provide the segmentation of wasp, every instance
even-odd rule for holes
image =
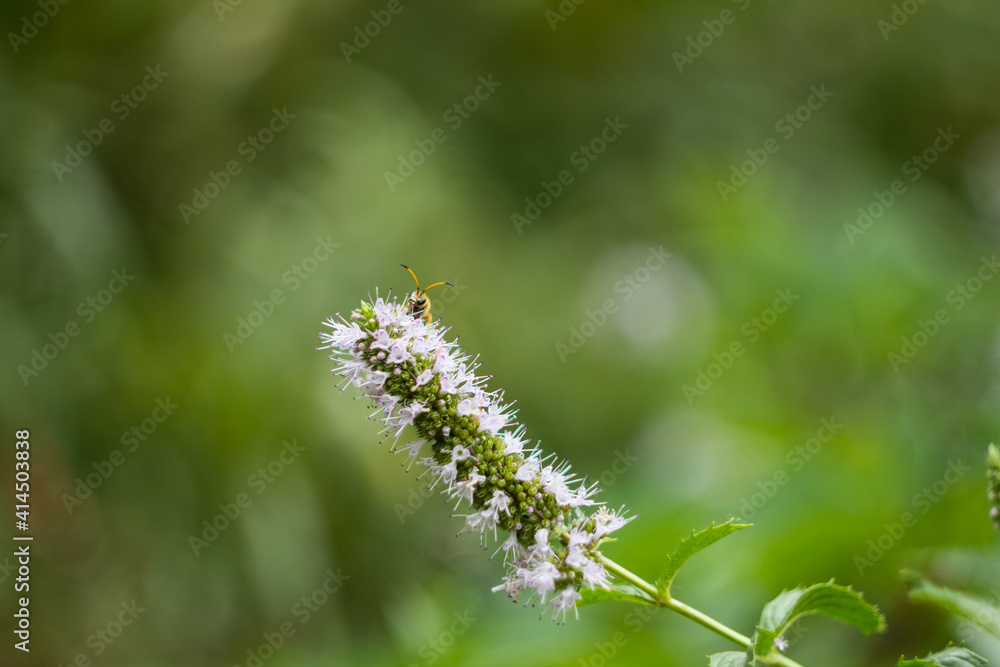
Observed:
[[[436,286],[443,285],[453,286],[452,283],[444,281],[438,282],[421,289],[417,278],[414,272],[408,266],[401,264],[401,266],[409,272],[416,282],[417,289],[407,296],[408,314],[418,318],[423,318],[429,325],[431,322],[431,304],[430,299],[426,297],[427,290]]]

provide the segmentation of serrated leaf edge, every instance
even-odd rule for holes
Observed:
[[[850,585],[838,585],[832,577],[829,581],[812,584],[808,586],[800,585],[793,588],[785,589],[774,598],[769,604],[790,591],[801,590],[803,595],[814,587],[827,586],[835,587],[845,592],[854,593],[858,599],[870,607],[879,619],[879,623],[870,634],[858,628],[864,635],[884,632],[887,628],[886,618],[877,605],[866,600],[863,592],[855,589]],[[796,615],[787,620],[780,628],[780,632],[776,632],[776,636],[780,636],[794,623],[801,617],[816,614],[825,615],[817,611],[808,611]],[[798,605],[798,599],[792,606]],[[760,620],[763,621],[763,612]],[[856,627],[852,624],[847,624]]]
[[[718,525],[713,521],[710,526],[701,530],[693,529],[687,537],[681,539],[678,545],[667,557],[662,571],[655,583],[658,591],[662,594],[669,596],[670,587],[678,573],[690,558],[728,536],[738,531],[753,525],[749,523],[742,524],[736,523],[740,519],[736,517],[730,519],[723,523]],[[697,550],[690,553],[671,570],[671,561],[684,547],[699,534],[727,527],[731,527],[731,529]]]

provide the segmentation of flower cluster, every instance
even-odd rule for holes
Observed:
[[[630,520],[602,506],[588,516],[583,507],[600,505],[592,499],[598,487],[575,478],[566,462],[557,463],[528,444],[523,427],[514,423],[512,407],[504,404],[502,392],[487,392],[483,386],[487,378],[475,375],[478,366],[453,342],[445,341],[443,327],[410,315],[402,304],[377,298],[354,311],[348,319],[338,316],[325,322],[333,331],[320,333],[322,348],[329,348],[338,364],[334,371],[372,400],[390,437],[397,438],[411,425],[421,437],[406,444],[411,463],[419,457],[432,475],[432,488],[440,484],[457,506],[465,502],[471,511],[464,518],[469,530],[479,532],[483,544],[506,532],[502,546],[510,569],[501,587],[516,601],[525,590],[547,602],[554,618],[561,621],[581,597],[580,588],[609,588],[609,579],[598,548],[602,541]]]

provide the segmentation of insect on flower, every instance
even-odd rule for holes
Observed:
[[[436,286],[443,285],[454,286],[449,282],[443,281],[435,283],[423,289],[420,288],[419,281],[412,270],[407,266],[401,263],[401,266],[409,272],[416,282],[417,289],[407,297],[408,308],[407,313],[417,318],[423,318],[429,325],[432,321],[430,300],[426,295],[427,290]]]

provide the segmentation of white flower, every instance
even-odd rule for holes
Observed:
[[[368,334],[359,327],[356,323],[346,324],[338,323],[331,318],[324,323],[334,329],[334,333],[321,332],[321,338],[327,343],[326,347],[331,347],[340,349],[346,351],[351,351],[357,342],[367,337]]]
[[[442,393],[451,394],[457,393],[458,389],[457,384],[453,376],[446,374],[441,376],[440,381],[440,386]]]
[[[466,517],[466,523],[471,530],[480,532],[483,535],[487,531],[495,528],[498,517],[493,509],[487,508],[475,513],[471,514]]]
[[[535,535],[535,544],[527,550],[526,556],[528,561],[534,562],[545,561],[549,558],[554,556],[555,554],[549,542],[549,529],[542,528],[537,531]]]
[[[498,514],[501,512],[510,516],[509,506],[510,504],[510,496],[501,490],[496,490],[487,502],[487,506],[492,509]]]
[[[383,371],[375,370],[368,370],[363,375],[358,378],[357,386],[367,391],[371,395],[377,395],[384,387],[385,382],[388,377],[388,373]]]
[[[446,351],[443,350],[437,353],[433,369],[434,373],[439,374],[446,374],[451,373],[458,367],[453,357]]]
[[[481,429],[491,434],[495,434],[507,424],[507,415],[502,412],[500,408],[494,405],[490,405],[485,413],[479,415],[479,425]]]
[[[389,351],[394,341],[393,340],[385,329],[379,329],[374,332],[373,340],[370,344],[370,348],[379,349]]]
[[[359,378],[363,375],[368,376],[370,373],[366,362],[362,360],[352,359],[346,359],[340,362],[340,366],[334,371],[339,375],[347,379],[348,382],[360,387]]]
[[[556,580],[560,578],[561,574],[557,567],[549,561],[544,561],[535,568],[525,572],[524,577],[526,585],[530,587],[543,596],[548,592],[555,590]]]
[[[406,445],[406,450],[408,451],[409,455],[407,470],[418,457],[421,449],[427,442],[425,439],[419,439],[408,442]]]
[[[578,620],[579,616],[575,606],[575,602],[583,598],[572,586],[567,586],[560,591],[552,600],[550,604],[553,611],[553,619],[559,622],[565,622],[565,617],[568,610],[573,609]]]
[[[385,301],[381,298],[377,298],[375,302],[372,304],[374,313],[380,327],[385,328],[399,322],[399,306],[394,302],[390,303]]]
[[[575,507],[587,506],[596,504],[596,502],[590,498],[597,493],[599,488],[596,482],[587,487],[582,484],[576,491],[574,500],[570,504]]]
[[[464,364],[460,364],[452,374],[454,380],[459,387],[460,391],[470,393],[475,389],[475,387],[469,388],[469,382],[475,377],[469,373]]]
[[[429,328],[421,318],[409,317],[404,317],[397,322],[406,336],[415,339],[429,339]]]
[[[457,414],[460,416],[467,416],[475,414],[476,410],[475,404],[472,398],[467,398],[460,401],[456,409]]]
[[[619,529],[631,520],[616,515],[602,506],[593,516],[595,523],[595,527],[594,532],[595,540],[600,539]]]
[[[538,477],[539,469],[539,464],[538,459],[530,458],[528,459],[524,459],[520,464],[515,474],[515,479],[519,481],[530,481]]]
[[[466,448],[460,445],[454,447],[451,452],[451,460],[456,463],[468,459],[474,458],[470,451]]]
[[[399,410],[399,415],[400,419],[405,421],[407,425],[412,424],[416,416],[428,411],[427,407],[417,401],[413,401]]]
[[[494,587],[491,591],[496,592],[500,590],[506,590],[509,596],[516,600],[522,590],[528,586],[524,578],[524,570],[520,569],[515,569],[508,573],[504,578],[504,584]]]
[[[477,530],[484,535],[487,530],[495,530],[501,512],[509,516],[509,510],[510,498],[507,494],[500,490],[496,490],[488,501],[484,509],[467,517],[467,523],[470,529]]]
[[[433,370],[427,369],[420,374],[414,381],[414,386],[417,387],[422,386],[428,383],[434,376]]]
[[[471,399],[476,410],[479,411],[491,405],[491,401],[490,396],[478,386],[474,387],[468,385],[471,384],[467,382],[463,389],[472,393]]]
[[[518,541],[516,532],[512,531],[502,545],[501,548],[508,554],[512,551],[520,550],[520,545]]]
[[[598,588],[608,589],[608,575],[603,565],[591,560],[589,560],[581,569],[584,581],[591,589]]]
[[[577,546],[590,544],[593,540],[592,534],[578,528],[574,528],[569,531],[568,538],[568,547],[571,549]]]
[[[382,420],[386,425],[395,420],[394,413],[398,404],[400,403],[401,399],[395,395],[389,394],[380,393],[372,396],[381,408],[384,414]]]
[[[522,426],[513,432],[504,432],[502,435],[505,447],[504,451],[507,455],[522,453],[524,446],[528,442],[524,439],[524,428]]]
[[[443,481],[447,488],[451,488],[454,484],[457,477],[457,467],[455,462],[450,462],[444,465],[438,465],[433,458],[427,458],[425,461],[432,476],[436,478],[429,488],[434,488],[439,480]]]
[[[575,546],[568,549],[568,554],[564,560],[565,563],[570,566],[577,569],[582,569],[589,559],[584,556],[582,551],[579,546]]]
[[[394,436],[398,438],[407,425],[412,425],[416,416],[424,412],[427,412],[428,408],[417,401],[413,401],[399,409],[399,414],[395,421],[395,425],[397,429]]]
[[[467,479],[462,481],[457,482],[452,490],[451,497],[458,498],[459,503],[456,503],[456,509],[461,500],[465,500],[471,504],[476,487],[481,482],[487,478],[473,469]]]
[[[561,506],[569,506],[573,507],[578,506],[577,502],[578,498],[577,494],[571,491],[569,487],[560,479],[556,479],[550,485],[546,486],[546,490],[553,494],[557,503]]]
[[[387,361],[393,364],[398,364],[411,361],[414,358],[398,340],[391,347]]]
[[[479,385],[482,380],[473,373],[468,372],[465,368],[460,368],[459,373],[462,377],[456,378],[461,382],[460,390],[475,395],[476,402],[479,406],[485,404],[485,400],[482,400],[481,395],[486,394],[480,389]]]
[[[414,355],[427,355],[435,351],[440,346],[441,342],[425,335],[420,336],[413,336],[410,350]]]

